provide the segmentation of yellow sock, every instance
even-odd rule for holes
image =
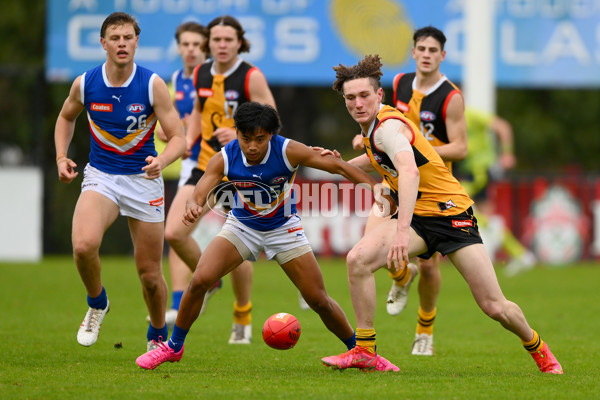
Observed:
[[[533,331],[533,337],[530,341],[526,342],[522,340],[523,346],[528,352],[533,353],[537,352],[543,345],[545,343],[541,339],[538,334],[535,330],[531,330]]]
[[[357,346],[360,346],[367,349],[372,353],[376,353],[376,333],[374,329],[366,329],[356,328],[356,342]]]
[[[410,278],[411,274],[410,275],[410,270],[407,266],[403,261],[401,268],[397,271],[395,272],[389,271],[389,276],[393,279],[395,284],[401,286],[405,286],[408,282]]]
[[[433,335],[433,326],[437,310],[437,308],[430,312],[426,312],[419,306],[418,315],[418,320],[416,329],[416,333],[419,334],[425,333],[429,335]]]
[[[252,304],[253,303],[249,302],[245,305],[240,307],[236,300],[234,303],[234,323],[245,325],[249,325],[251,322],[251,314]]]

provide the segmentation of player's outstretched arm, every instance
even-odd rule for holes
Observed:
[[[377,183],[375,179],[360,169],[344,161],[340,158],[330,155],[322,155],[322,152],[311,148],[299,142],[291,140],[287,147],[287,155],[288,159],[293,166],[303,165],[309,167],[319,169],[334,174],[338,174],[343,176],[347,179],[356,184],[363,183],[368,185],[372,189]]]

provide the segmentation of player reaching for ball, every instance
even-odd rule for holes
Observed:
[[[326,327],[351,350],[356,344],[354,332],[345,314],[337,302],[327,294],[319,266],[304,232],[295,208],[293,185],[298,167],[302,165],[342,175],[352,182],[366,184],[374,191],[377,183],[370,175],[334,156],[321,156],[321,151],[278,135],[281,125],[277,112],[273,107],[255,102],[240,105],[234,116],[237,139],[230,142],[210,160],[205,173],[197,184],[192,197],[187,204],[183,223],[192,224],[201,217],[207,198],[225,177],[235,185],[237,193],[229,205],[230,211],[221,232],[210,242],[198,263],[189,286],[184,293],[170,341],[157,343],[157,348],[138,357],[135,363],[145,369],[153,369],[165,362],[176,362],[182,358],[186,335],[199,314],[206,293],[216,281],[234,269],[244,260],[255,260],[263,249],[268,258],[276,260],[313,310],[318,313]],[[376,356],[369,365],[363,366],[363,370],[398,371],[398,368],[381,356]]]

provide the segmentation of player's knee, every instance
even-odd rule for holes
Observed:
[[[197,276],[194,274],[191,280],[188,288],[188,292],[193,296],[201,294],[204,295],[209,289],[213,287],[215,282],[210,281],[202,277]]]
[[[159,271],[155,271],[151,269],[141,269],[138,275],[141,283],[143,287],[147,290],[151,292],[155,290],[160,285],[164,278],[160,270]]]
[[[98,254],[99,248],[99,244],[94,241],[88,240],[81,238],[73,238],[73,250],[74,256],[76,260],[85,260],[94,257]]]
[[[481,308],[486,315],[495,320],[501,322],[506,319],[506,308],[503,303],[504,302],[498,301],[489,301],[482,303]]]
[[[330,311],[332,307],[330,299],[326,294],[322,294],[324,295],[319,295],[315,296],[311,295],[304,297],[305,300],[312,310],[319,314],[331,312]]]
[[[362,274],[364,271],[364,254],[360,247],[353,247],[347,255],[346,260],[349,274],[352,275]]]
[[[186,238],[186,236],[175,229],[173,229],[168,227],[166,228],[165,229],[165,238],[167,241],[171,246],[175,246],[183,242]]]

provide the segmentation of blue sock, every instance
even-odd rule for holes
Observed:
[[[353,335],[349,338],[345,340],[343,340],[343,342],[347,347],[348,350],[350,350],[356,346],[356,340],[355,333],[353,333]]]
[[[179,310],[180,306],[181,298],[182,300],[183,291],[173,291],[172,294],[172,308],[176,310]]]
[[[87,302],[89,306],[89,307],[97,309],[104,309],[106,308],[108,303],[107,296],[106,292],[104,287],[102,287],[102,291],[98,297],[92,298],[88,295],[87,296]]]
[[[147,339],[148,341],[153,340],[157,342],[163,341],[167,341],[166,340],[168,336],[168,329],[166,323],[165,323],[164,327],[160,328],[154,328],[150,322],[147,333]]]
[[[180,351],[184,344],[185,339],[187,334],[188,334],[189,330],[180,329],[175,323],[171,337],[168,344],[176,353]]]

